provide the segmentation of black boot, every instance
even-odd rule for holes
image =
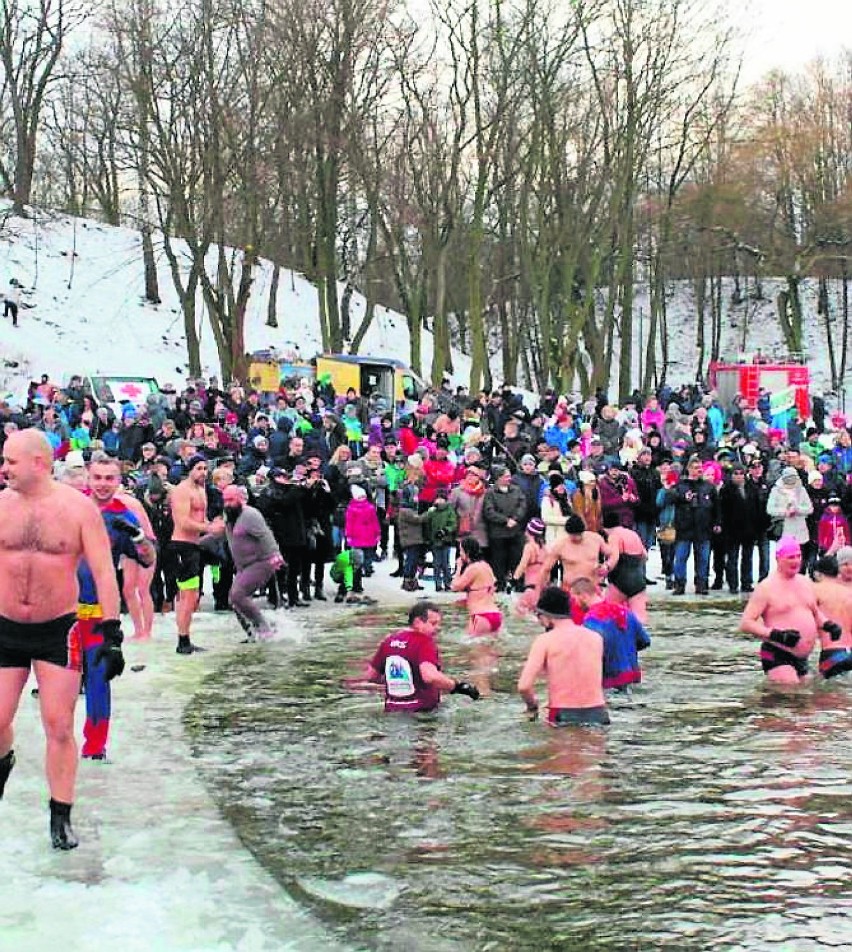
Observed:
[[[0,800],[2,800],[6,783],[11,772],[15,764],[15,758],[14,751],[10,750],[3,758],[0,758]]]
[[[70,815],[72,805],[50,799],[50,832],[53,849],[70,850],[75,848],[80,844],[71,826]]]
[[[176,653],[184,655],[188,655],[205,651],[206,650],[190,642],[190,635],[178,635],[178,643],[176,649]]]
[[[696,581],[695,588],[696,594],[701,595],[709,595],[708,581]]]
[[[323,587],[322,583],[317,583],[314,588],[314,599],[320,601],[326,601],[327,599],[323,591]]]
[[[672,591],[672,594],[676,596],[680,596],[685,594],[685,583],[674,579]]]

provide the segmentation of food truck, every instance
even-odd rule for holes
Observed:
[[[388,407],[396,410],[401,404],[419,400],[427,387],[426,383],[405,364],[397,359],[371,356],[335,354],[325,354],[306,361],[291,353],[278,354],[272,350],[253,353],[249,368],[249,385],[265,393],[277,392],[282,385],[290,382],[297,383],[303,379],[330,383],[336,394],[343,395],[351,387],[359,397],[381,396]]]

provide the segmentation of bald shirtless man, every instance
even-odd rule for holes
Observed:
[[[5,443],[3,470],[9,488],[0,494],[0,799],[15,760],[12,748],[14,715],[32,666],[38,685],[41,716],[46,738],[46,771],[50,795],[50,834],[54,848],[70,850],[79,844],[70,823],[78,758],[74,732],[74,709],[80,689],[82,650],[75,624],[78,598],[77,563],[84,556],[95,580],[104,614],[97,627],[104,641],[96,662],[105,664],[109,679],[120,673],[124,663],[121,650],[122,634],[119,622],[119,596],[106,527],[97,506],[75,489],[52,481],[53,450],[43,433],[32,429],[13,433]]]
[[[819,607],[825,615],[838,623],[840,630],[839,638],[833,631],[823,632],[820,637],[821,647],[819,670],[824,678],[829,679],[852,670],[852,547],[846,546],[838,549],[835,565],[838,572],[846,576],[846,581],[829,571],[820,571],[820,561],[815,567],[815,573],[821,576],[814,586]],[[827,569],[834,560],[825,558],[822,568]]]
[[[188,477],[172,490],[169,497],[174,527],[168,551],[175,569],[178,591],[178,598],[175,612],[178,631],[178,642],[176,650],[178,654],[191,654],[202,649],[192,643],[190,639],[190,627],[193,615],[199,603],[202,565],[199,541],[203,535],[221,530],[222,518],[211,521],[206,520],[207,502],[206,486],[208,467],[207,460],[198,454],[187,461]]]
[[[808,673],[807,660],[821,630],[838,639],[841,633],[840,627],[827,619],[818,603],[813,581],[798,573],[801,565],[801,547],[793,537],[782,537],[776,547],[777,569],[758,585],[749,599],[741,619],[740,631],[762,638],[760,654],[763,669],[770,681],[781,684],[799,684]]]
[[[568,592],[572,583],[579,578],[589,578],[597,581],[606,571],[601,562],[608,560],[611,554],[610,549],[599,534],[587,531],[584,520],[578,515],[572,513],[565,522],[566,535],[548,547],[541,570],[538,595],[549,583],[551,570],[558,562],[562,567],[562,589]]]

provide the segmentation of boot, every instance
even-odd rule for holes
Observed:
[[[300,596],[302,601],[308,603],[312,601],[309,585],[301,588]]]
[[[327,601],[326,597],[323,591],[323,583],[317,583],[314,588],[314,599],[320,601]]]
[[[668,576],[665,581],[665,587],[667,591],[671,591],[674,587],[674,581],[672,577]]]
[[[695,582],[695,588],[696,594],[701,595],[708,595],[709,591],[708,582],[705,580],[701,580]],[[719,587],[721,588],[721,584]]]
[[[391,578],[401,578],[405,576],[401,565],[393,572],[389,573]]]
[[[14,751],[10,750],[3,758],[0,758],[0,800],[2,800],[6,783],[13,767],[15,763],[15,758]]]
[[[720,577],[715,577],[712,587],[712,590],[717,591],[723,589],[724,585],[723,579]],[[705,594],[708,592],[706,591],[699,594]],[[706,582],[705,585],[705,589],[706,589]],[[696,590],[698,588],[696,585]]]
[[[685,582],[674,580],[672,588],[672,594],[676,596],[680,596],[685,594]]]
[[[50,799],[50,832],[53,849],[70,850],[75,848],[80,844],[71,826],[70,820],[71,804],[63,803]]]

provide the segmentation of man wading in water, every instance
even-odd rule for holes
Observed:
[[[842,631],[840,626],[826,618],[819,606],[813,582],[799,573],[802,558],[800,543],[794,537],[781,537],[776,548],[777,569],[759,584],[749,599],[741,619],[740,631],[762,638],[760,654],[763,669],[770,681],[781,684],[800,684],[808,673],[808,658],[817,640],[819,630],[826,632],[833,641],[840,641]]]
[[[105,664],[107,679],[119,674],[124,665],[120,644],[123,638],[119,623],[119,597],[108,534],[97,506],[75,489],[52,481],[53,450],[43,433],[32,429],[13,433],[5,442],[3,472],[10,487],[0,495],[0,800],[15,761],[12,726],[20,696],[32,666],[38,685],[41,716],[47,740],[46,770],[50,795],[50,831],[53,847],[69,851],[79,844],[70,823],[78,758],[74,730],[74,710],[80,688],[82,649],[75,627],[78,598],[77,564],[84,556],[94,578],[103,617],[96,627],[104,641],[94,661]]]

